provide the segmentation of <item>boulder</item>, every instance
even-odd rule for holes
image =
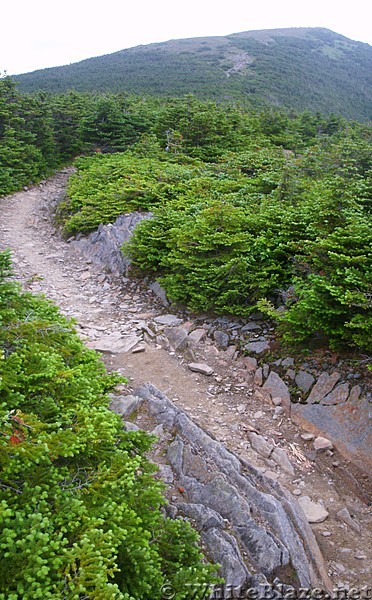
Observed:
[[[123,275],[127,272],[130,262],[129,258],[125,257],[121,250],[123,243],[129,240],[132,235],[134,229],[139,222],[145,218],[151,218],[151,213],[146,214],[135,212],[134,213],[121,215],[117,218],[113,224],[103,225],[102,223],[95,232],[71,242],[79,251],[83,256],[94,264],[100,267],[101,270],[107,273],[112,273],[117,276]]]

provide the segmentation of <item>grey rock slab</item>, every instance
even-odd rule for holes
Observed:
[[[202,540],[207,547],[213,562],[221,564],[224,581],[224,585],[231,588],[242,589],[251,581],[251,575],[245,564],[237,543],[235,539],[226,532],[216,528],[212,528],[207,531],[202,533]]]
[[[249,352],[253,352],[257,354],[260,354],[264,352],[270,348],[269,342],[266,340],[264,341],[250,342],[245,345],[245,349],[249,351]]]
[[[253,321],[251,321],[242,327],[240,331],[243,333],[247,331],[252,331],[261,329],[261,326],[257,323]]]
[[[336,514],[338,518],[360,535],[361,531],[361,529],[360,525],[357,521],[352,518],[347,508],[345,506],[344,508],[337,512]]]
[[[172,469],[169,465],[164,464],[160,464],[159,466],[158,464],[158,477],[159,477],[167,484],[172,484],[174,480],[174,475]]]
[[[329,514],[324,507],[320,504],[312,501],[309,496],[303,496],[297,499],[309,523],[320,523],[326,520]]]
[[[315,380],[314,376],[306,371],[301,370],[296,374],[295,379],[296,385],[305,393],[307,393],[315,382]]]
[[[128,215],[120,215],[113,224],[103,225],[101,224],[96,231],[87,236],[83,236],[78,240],[71,241],[71,244],[78,249],[81,254],[91,262],[100,267],[102,271],[115,274],[119,276],[125,274],[131,261],[121,253],[121,248],[124,242],[129,240],[136,225],[145,218],[149,218],[151,214],[146,214],[135,212]]]
[[[372,444],[371,407],[366,397],[360,397],[353,400],[349,398],[345,403],[336,405],[326,406],[319,404],[293,404],[291,410],[291,418],[293,422],[314,434],[323,437],[328,438],[342,455],[360,468],[363,473],[370,474],[372,470],[371,448]]]
[[[287,454],[284,449],[276,447],[270,455],[270,459],[275,461],[276,464],[286,473],[290,475],[294,475],[295,473],[294,467],[289,459]]]
[[[186,348],[188,343],[187,338],[188,338],[187,333],[184,328],[180,327],[171,327],[165,329],[163,333],[167,338],[171,346],[174,350],[178,350],[182,351]]]
[[[294,365],[294,359],[291,357],[286,357],[282,362],[282,366],[285,367],[289,367]]]
[[[127,352],[133,348],[141,341],[140,337],[134,335],[128,336],[123,336],[115,334],[103,336],[100,339],[88,342],[87,346],[98,351],[116,354],[116,353]]]
[[[308,398],[307,399],[307,403],[311,404],[319,402],[328,394],[330,393],[340,378],[340,374],[338,372],[334,372],[330,375],[324,371],[320,376],[312,389]]]
[[[202,328],[197,328],[188,334],[188,341],[192,343],[193,344],[198,344],[205,340],[206,336],[206,330]]]
[[[288,387],[278,374],[273,371],[271,371],[266,381],[263,386],[263,389],[267,390],[271,395],[272,398],[281,398],[284,406],[288,409],[290,406],[290,395]]]
[[[156,281],[149,284],[149,289],[161,300],[162,304],[166,307],[170,304],[167,298],[166,293],[164,289],[159,283],[160,282]]]
[[[349,395],[349,383],[344,383],[338,385],[328,394],[321,400],[321,404],[326,405],[333,405],[342,403],[346,401]]]
[[[264,437],[260,435],[253,432],[249,432],[248,437],[252,447],[255,451],[266,458],[269,458],[274,449],[273,445],[266,441]]]
[[[194,521],[198,530],[205,531],[211,528],[218,528],[223,529],[225,528],[225,524],[224,520],[220,514],[214,510],[203,505],[204,504],[186,503],[177,503],[176,506],[179,512],[186,516]]]
[[[183,438],[174,441],[169,448],[168,457],[179,482],[186,490],[188,500],[194,503],[205,504],[229,520],[237,536],[241,533],[236,529],[240,527],[255,533],[251,539],[265,540],[262,552],[256,553],[247,548],[247,554],[257,562],[257,568],[274,564],[276,556],[282,567],[291,563],[296,572],[301,586],[316,587],[320,578],[326,588],[331,588],[323,560],[312,531],[295,498],[276,481],[261,473],[246,461],[240,459],[191,421],[187,415],[151,384],[147,384],[134,393],[146,399],[149,404],[149,410],[158,422],[162,422],[172,433]],[[202,456],[208,469],[214,477],[206,485],[194,478],[198,475],[197,467],[192,471],[190,467],[192,454],[198,454]],[[186,446],[190,446],[191,451],[189,455],[187,471],[193,476],[184,474],[184,457]],[[268,551],[269,560],[264,556]],[[214,549],[209,546],[208,553]],[[263,576],[262,570],[259,576]]]
[[[113,399],[110,405],[110,410],[120,415],[125,419],[129,418],[139,407],[143,399],[133,395],[128,395],[126,396],[122,395]]]
[[[207,376],[211,376],[214,372],[214,369],[206,364],[202,363],[190,363],[189,362],[188,367],[191,371],[202,374]]]
[[[361,394],[361,387],[358,385],[356,385],[351,388],[348,400],[352,403],[358,400]]]
[[[163,325],[169,327],[178,326],[182,324],[182,319],[179,318],[172,314],[165,314],[167,315],[162,315],[154,318],[154,322],[160,325]]]

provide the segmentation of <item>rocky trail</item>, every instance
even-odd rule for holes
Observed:
[[[203,540],[208,549],[220,547],[223,556],[227,556],[225,569],[234,585],[244,584],[247,572],[286,579],[285,564],[295,565],[300,585],[312,585],[315,580],[304,565],[306,555],[319,583],[329,590],[355,588],[362,591],[371,583],[372,547],[370,542],[368,452],[371,446],[365,430],[365,412],[358,416],[356,407],[368,401],[359,373],[347,374],[343,367],[318,373],[309,365],[298,365],[296,357],[289,356],[272,364],[263,362],[261,357],[271,333],[257,318],[235,324],[227,319],[195,315],[165,306],[159,296],[141,282],[102,269],[85,253],[79,240],[64,241],[53,223],[53,214],[63,195],[70,171],[67,169],[39,185],[0,200],[0,249],[11,248],[16,277],[27,290],[45,295],[59,305],[63,313],[77,320],[77,330],[89,346],[100,351],[108,368],[120,371],[129,381],[113,399],[112,408],[122,414],[128,428],[140,427],[157,433],[159,438],[152,455],[161,464],[160,474],[166,482],[171,514],[184,514],[195,522],[202,521]],[[328,424],[329,440],[310,413],[328,408],[329,422],[342,409],[345,420],[360,418],[360,442],[353,456],[347,454],[352,445]],[[290,396],[291,380],[307,395],[308,404],[292,404]],[[240,352],[238,342],[243,330],[253,335],[247,341],[249,357]],[[230,506],[234,497],[240,508],[229,513],[215,501],[219,496]],[[304,539],[305,555],[299,548],[298,538]],[[242,524],[252,520],[248,534]],[[283,512],[278,522],[270,514]],[[266,501],[272,503],[270,508],[262,509]],[[259,518],[254,520],[256,502]],[[321,412],[316,418],[327,419]],[[284,560],[288,549],[290,560]]]

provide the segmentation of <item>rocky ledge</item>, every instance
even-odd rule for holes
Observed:
[[[155,431],[159,436],[162,444],[160,474],[179,494],[171,496],[171,502],[167,507],[168,514],[175,518],[188,518],[199,530],[208,555],[215,562],[221,564],[225,584],[244,590],[279,581],[286,585],[328,589],[331,585],[316,541],[307,519],[297,500],[276,481],[265,476],[247,462],[239,458],[192,421],[187,415],[152,384],[145,384],[131,396],[116,397],[110,407],[127,419],[142,407],[158,425]],[[127,423],[128,428],[136,427],[131,423]]]

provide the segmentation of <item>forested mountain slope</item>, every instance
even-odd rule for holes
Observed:
[[[267,105],[332,113],[359,120],[369,120],[372,115],[372,48],[367,44],[359,43],[324,28],[293,28],[272,30],[251,31],[218,37],[192,38],[140,46],[99,57],[91,58],[74,64],[41,70],[17,76],[21,91],[30,92],[43,90],[55,93],[74,89],[80,91],[104,91],[149,94],[163,96],[177,96],[192,93],[200,97],[222,100],[235,99],[257,107]]]

